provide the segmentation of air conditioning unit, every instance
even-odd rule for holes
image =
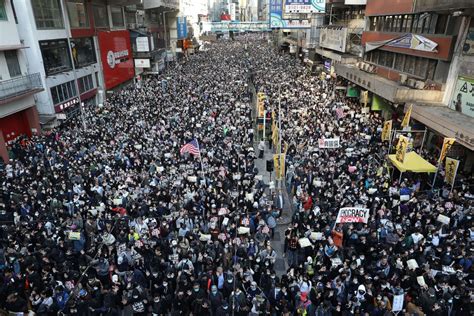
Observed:
[[[362,68],[363,63],[361,62],[357,62],[356,65],[357,68],[360,69]]]
[[[407,80],[407,86],[414,88],[416,87],[416,81],[415,79],[411,79],[411,78]]]
[[[421,81],[416,81],[416,85],[415,85],[417,89],[422,90],[423,90],[425,86],[425,82]]]
[[[368,72],[369,70],[370,65],[369,64],[365,64],[365,62],[363,66],[363,71]]]
[[[406,74],[400,74],[400,84],[405,85],[407,81],[408,78]]]
[[[370,73],[375,73],[376,71],[376,66],[374,65],[369,65],[368,70]]]

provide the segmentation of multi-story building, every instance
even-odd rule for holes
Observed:
[[[325,72],[330,73],[334,73],[334,65],[337,63],[356,63],[358,58],[362,57],[362,50],[361,39],[365,24],[364,15],[366,0],[328,0],[326,3],[326,16],[317,15],[313,16],[312,27],[311,33],[316,34],[309,41],[312,45],[307,48],[314,48],[316,55],[320,57]],[[323,24],[315,23],[323,19]]]
[[[44,91],[36,95],[36,101],[41,123],[48,125],[62,119],[66,119],[79,112],[80,104],[100,103],[104,101],[106,91],[114,89],[134,78],[134,66],[130,43],[130,37],[125,18],[125,4],[130,5],[140,1],[104,0],[37,0],[25,1],[13,0],[17,11],[22,13],[18,15],[18,20],[20,36],[29,48],[26,52],[30,72],[40,73],[45,87]]]
[[[472,88],[474,83],[473,58],[473,14],[474,2],[459,0],[446,1],[436,0],[401,0],[394,2],[382,0],[367,0],[365,26],[362,36],[363,59],[355,65],[338,63],[335,68],[337,75],[344,77],[363,90],[369,91],[372,102],[372,108],[381,109],[384,116],[400,120],[403,114],[403,108],[413,104],[412,117],[418,129],[426,127],[428,131],[424,146],[439,147],[443,137],[455,137],[458,145],[453,152],[465,162],[464,169],[471,170],[474,160],[474,118]]]
[[[44,91],[40,73],[31,69],[30,64],[35,61],[28,60],[26,52],[29,49],[21,39],[18,32],[17,15],[10,1],[0,1],[0,27],[1,31],[0,42],[0,158],[5,162],[9,162],[9,157],[7,148],[8,144],[23,135],[30,136],[39,132],[40,128],[39,119],[34,96],[37,92]]]

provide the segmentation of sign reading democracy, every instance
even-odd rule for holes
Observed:
[[[339,211],[336,221],[336,223],[366,223],[368,222],[369,214],[369,209],[356,207],[349,207],[345,208],[341,208]]]

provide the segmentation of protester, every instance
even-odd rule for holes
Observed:
[[[311,77],[297,60],[270,47],[260,36],[246,35],[231,41],[212,42],[209,48],[170,68],[161,76],[143,79],[142,84],[113,93],[102,108],[85,110],[85,129],[80,118],[74,119],[48,134],[13,144],[11,163],[0,170],[2,213],[0,260],[1,277],[0,307],[11,312],[33,311],[39,315],[257,315],[268,312],[272,315],[386,315],[394,309],[394,297],[402,295],[404,313],[421,313],[429,315],[469,315],[473,309],[472,272],[474,228],[472,221],[472,176],[464,178],[451,194],[431,194],[424,181],[407,175],[400,183],[391,180],[388,172],[379,173],[387,147],[379,142],[382,120],[376,113],[362,114],[358,103],[337,92],[340,80]],[[280,215],[284,204],[258,177],[254,162],[267,148],[254,139],[254,87],[267,95],[267,111],[275,110],[281,100],[282,135],[287,149],[287,185],[294,213],[285,214],[293,220],[280,241],[272,239]],[[370,210],[369,223],[335,224],[339,208],[364,206]],[[282,255],[277,249],[280,242],[284,242],[288,266],[287,274],[277,275],[275,266]],[[318,139],[340,137],[340,148],[318,149]],[[451,220],[444,224],[437,219],[441,213]],[[345,115],[336,114],[338,108],[342,108]],[[310,244],[300,243],[306,237]]]

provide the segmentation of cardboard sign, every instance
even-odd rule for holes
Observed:
[[[339,211],[336,221],[336,223],[366,223],[368,222],[369,214],[369,209],[357,207],[349,207],[345,208],[341,208]]]

